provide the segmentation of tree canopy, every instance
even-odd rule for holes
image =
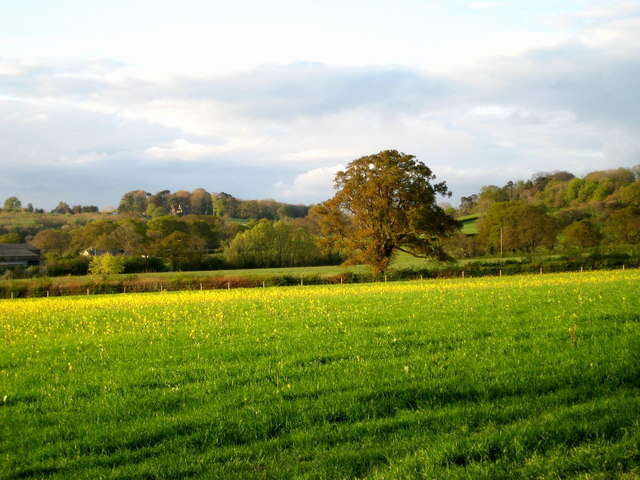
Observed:
[[[335,180],[336,193],[333,198],[315,207],[313,213],[325,238],[325,247],[337,247],[345,253],[350,263],[367,263],[378,273],[386,271],[395,252],[403,251],[420,258],[442,258],[446,256],[441,245],[441,238],[450,235],[458,229],[458,223],[437,204],[437,196],[450,196],[446,182],[432,183],[435,177],[430,169],[413,155],[404,154],[394,150],[387,150],[376,154],[362,157],[349,163],[346,169],[337,173]]]
[[[4,201],[3,208],[6,211],[18,211],[21,209],[22,205],[21,201],[17,198],[17,197],[13,196],[8,198]]]
[[[478,234],[480,242],[484,244],[488,252],[497,253],[501,251],[523,251],[532,252],[541,247],[549,248],[553,246],[557,232],[557,226],[555,220],[546,214],[544,207],[530,205],[523,202],[500,202],[493,204],[481,219],[478,226]]]
[[[325,262],[328,258],[323,258],[314,241],[313,236],[301,227],[283,221],[273,222],[263,219],[250,229],[235,236],[224,252],[226,260],[231,264],[245,268],[256,267],[276,267],[312,265]]]

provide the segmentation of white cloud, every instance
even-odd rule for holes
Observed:
[[[334,177],[337,172],[344,169],[345,165],[340,164],[335,166],[315,168],[296,176],[291,184],[286,184],[281,182],[275,183],[276,190],[280,197],[289,199],[306,198],[315,201],[320,201],[331,197],[333,190],[332,186]]]
[[[476,2],[473,2],[469,4],[469,8],[476,10],[483,10],[492,9],[504,6],[504,2],[494,1],[480,1]]]
[[[577,13],[576,16],[580,18],[595,19],[599,20],[615,18],[636,14],[640,11],[640,6],[637,1],[609,1],[606,6],[595,6],[589,7]]]
[[[112,204],[128,187],[153,189],[203,186],[213,191],[224,190],[249,199],[274,195],[293,201],[319,201],[331,195],[331,181],[337,168],[360,156],[392,147],[416,155],[452,185],[455,195],[471,193],[485,183],[522,178],[535,171],[561,168],[575,171],[639,163],[640,93],[636,86],[640,73],[640,15],[619,9],[613,12],[592,11],[575,18],[576,31],[498,31],[482,35],[476,43],[454,35],[426,50],[409,66],[393,66],[383,51],[377,61],[388,66],[354,66],[349,57],[331,64],[300,62],[258,66],[233,73],[192,75],[148,75],[147,65],[133,65],[98,59],[36,62],[0,60],[0,155],[5,181],[0,186],[0,199],[14,184],[33,196],[37,190],[57,201],[67,193],[98,178],[101,184],[76,203],[91,201],[98,190]],[[442,69],[440,76],[420,70],[427,64],[442,65],[449,61],[465,66],[465,71]],[[54,180],[33,186],[30,179],[45,169]],[[479,8],[507,2],[473,2]]]
[[[514,111],[513,107],[498,105],[480,105],[472,108],[468,114],[481,117],[489,117],[501,119],[505,119],[509,117]]]
[[[159,159],[167,159],[188,161],[200,159],[202,157],[225,150],[225,146],[191,143],[183,139],[175,139],[173,143],[165,146],[158,146],[147,148],[146,153],[150,156]]]
[[[0,76],[15,76],[19,75],[24,71],[22,67],[16,62],[12,62],[4,61],[0,58]]]
[[[341,159],[355,159],[357,155],[354,151],[344,150],[336,150],[330,149],[318,148],[314,149],[304,150],[292,153],[286,154],[284,158],[288,161],[295,162],[314,162]]]

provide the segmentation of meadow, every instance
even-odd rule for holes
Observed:
[[[161,479],[207,478],[218,479],[512,479],[516,478],[575,479],[640,479],[640,270],[383,283],[0,300],[0,478]]]

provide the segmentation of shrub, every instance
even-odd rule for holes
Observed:
[[[162,259],[155,257],[128,256],[130,257],[122,257],[123,261],[123,269],[122,273],[135,273],[158,272],[163,272],[168,270],[167,267]]]
[[[87,257],[79,257],[60,259],[54,259],[47,261],[46,270],[47,275],[52,276],[75,275],[86,275],[88,272],[89,260]]]
[[[118,274],[123,272],[125,263],[123,258],[119,256],[115,256],[109,253],[102,255],[93,257],[89,266],[89,272],[93,275],[105,278],[113,274]]]
[[[250,229],[237,235],[225,250],[224,255],[225,260],[231,264],[244,268],[305,266],[331,263],[332,259],[321,254],[316,244],[313,236],[301,227],[285,222],[271,222],[263,219]]]

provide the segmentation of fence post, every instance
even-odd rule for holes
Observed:
[[[11,291],[11,299],[14,299],[14,293],[15,292]]]
[[[543,269],[544,268],[540,267],[540,274],[543,274]]]
[[[87,293],[85,294],[90,295],[90,291],[88,287],[87,289]]]
[[[464,269],[461,273],[461,276],[464,280],[465,276],[465,272]]]
[[[502,269],[499,269],[499,275],[501,278],[502,274]]]
[[[265,288],[265,282],[263,279],[262,283],[262,287]]]
[[[200,283],[200,288],[201,292],[203,289],[203,285],[204,284]]]
[[[343,282],[343,278],[344,277],[340,276],[340,283],[342,286]]]
[[[50,295],[50,293],[48,289],[46,295],[48,298]]]
[[[386,284],[387,280],[387,276],[385,273],[384,277],[384,281]]]
[[[625,264],[623,264],[622,266],[623,272],[625,269]]]
[[[227,282],[227,288],[229,291],[230,287],[230,282]]]

